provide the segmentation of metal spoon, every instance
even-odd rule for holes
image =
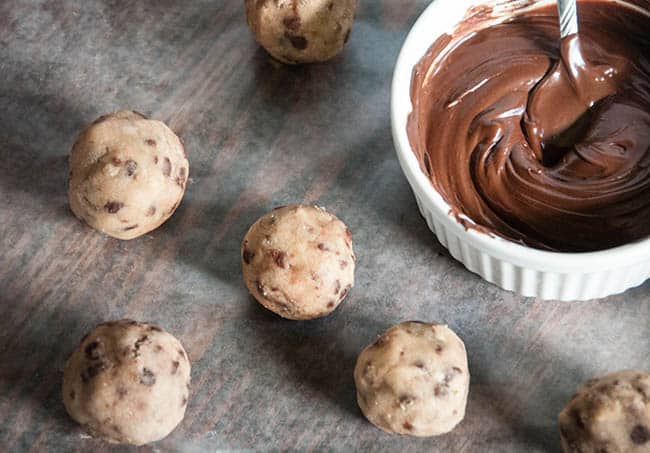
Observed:
[[[557,0],[557,4],[560,22],[561,39],[569,35],[578,33],[578,24],[576,0]]]

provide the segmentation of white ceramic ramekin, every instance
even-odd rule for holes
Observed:
[[[400,163],[416,197],[419,208],[429,227],[451,254],[471,271],[502,288],[527,296],[561,300],[582,300],[605,297],[639,285],[650,277],[650,238],[631,244],[602,251],[583,253],[559,253],[543,251],[520,245],[502,238],[466,229],[449,214],[450,208],[423,173],[410,146],[406,130],[407,118],[412,109],[410,87],[413,68],[436,39],[444,33],[451,33],[470,11],[485,13],[486,9],[480,7],[486,4],[492,8],[492,22],[500,22],[515,12],[519,13],[528,8],[556,2],[548,0],[434,0],[415,23],[404,44],[396,65],[392,88],[391,111],[394,142]]]

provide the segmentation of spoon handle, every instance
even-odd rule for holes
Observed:
[[[577,0],[557,0],[558,12],[559,13],[561,38],[563,38],[567,36],[578,32],[577,8],[576,4]]]

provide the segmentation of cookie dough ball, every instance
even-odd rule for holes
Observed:
[[[354,372],[358,404],[367,419],[382,430],[393,433],[416,436],[434,436],[449,432],[464,418],[469,386],[469,375],[466,351],[462,340],[447,326],[420,322],[405,322],[389,328],[375,342],[364,349],[358,358]]]
[[[183,419],[189,396],[190,368],[188,357],[180,342],[173,336],[155,325],[128,320],[121,320],[101,324],[83,338],[81,342],[66,363],[63,379],[63,402],[70,416],[85,427],[94,436],[113,442],[140,445],[159,440],[168,435]]]
[[[242,263],[244,280],[251,294],[266,308],[285,318],[297,320],[311,319],[329,314],[339,305],[353,285],[355,261],[350,232],[338,218],[320,207],[297,205],[292,205],[275,209],[261,218],[249,229],[242,243]]]
[[[245,0],[248,23],[258,42],[275,58],[285,63],[294,64],[326,61],[337,55],[348,41],[351,31],[357,6],[357,0]]]
[[[578,391],[559,415],[559,423],[563,450],[567,453],[598,453],[602,452],[619,453],[650,452],[650,374],[640,371],[626,370],[589,380],[580,387]]]
[[[189,171],[189,166],[182,141],[162,122],[151,120],[136,112],[124,111],[101,117],[84,130],[77,139],[70,156],[69,202],[73,213],[94,228],[118,239],[131,239],[142,235],[158,227],[170,217],[179,205],[184,193]]]

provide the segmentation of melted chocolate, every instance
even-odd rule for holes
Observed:
[[[602,1],[583,1],[579,3],[580,33],[560,41],[556,7],[551,5],[529,11],[506,22],[468,33],[462,26],[455,35],[441,37],[414,69],[411,92],[414,109],[408,120],[409,139],[422,168],[461,224],[537,248],[568,252],[601,250],[650,237],[650,32],[650,18],[621,5]]]

